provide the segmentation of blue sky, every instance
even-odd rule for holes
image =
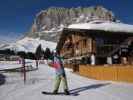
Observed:
[[[12,41],[23,34],[23,33],[28,32],[31,26],[36,14],[40,11],[47,8],[52,6],[57,7],[66,7],[68,8],[73,7],[77,7],[81,6],[82,7],[86,7],[98,5],[101,5],[108,9],[113,11],[117,18],[121,20],[122,22],[130,24],[133,24],[133,5],[133,0],[1,0],[0,3],[0,41]]]

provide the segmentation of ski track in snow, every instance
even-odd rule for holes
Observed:
[[[125,83],[120,83],[108,81],[100,81],[86,78],[76,74],[72,73],[72,71],[68,69],[66,69],[66,71],[68,82],[69,89],[71,93],[76,93],[79,95],[75,96],[67,96],[55,95],[49,96],[51,95],[44,95],[40,93],[43,91],[49,91],[49,92],[53,91],[54,80],[54,70],[46,65],[42,65],[44,64],[40,65],[39,66],[39,70],[35,71],[28,72],[27,75],[27,80],[25,84],[23,83],[23,79],[22,74],[18,73],[4,73],[4,75],[6,75],[7,79],[6,77],[7,80],[5,84],[0,86],[0,100],[62,100],[60,99],[67,100],[82,100],[82,99],[86,100],[90,99],[88,100],[132,100],[133,96],[133,84]],[[63,91],[62,86],[61,86],[59,90],[61,92]],[[17,66],[15,63],[14,66]]]

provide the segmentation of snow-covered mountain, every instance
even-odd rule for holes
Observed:
[[[24,38],[14,43],[6,44],[0,44],[0,49],[5,49],[9,48],[13,50],[18,51],[34,52],[39,44],[41,44],[44,50],[47,46],[48,47],[51,49],[55,49],[56,47],[56,43],[52,43],[58,41],[63,28],[65,28],[72,24],[87,23],[88,23],[95,20],[102,20],[107,21],[116,22],[117,20],[112,12],[101,6],[90,6],[92,7],[88,7],[82,8],[84,7],[72,8],[61,8],[53,7],[43,10],[37,14],[32,26],[30,32],[26,33]],[[52,42],[47,42],[49,41],[54,41]]]
[[[36,18],[35,18],[31,28],[31,31],[26,34],[26,36],[34,38],[38,38],[44,39],[48,41],[53,41],[57,42],[59,39],[61,32],[63,28],[67,27],[72,24],[85,23],[87,23],[94,20],[102,20],[116,22],[117,20],[113,13],[107,9],[101,6],[90,6],[92,7],[87,7],[69,8],[61,8],[53,7],[43,10],[37,14],[36,13]]]
[[[42,47],[45,51],[45,47],[46,49],[47,47],[51,49],[52,50],[54,50],[56,47],[56,43],[43,40],[42,40],[38,38],[34,39],[32,38],[26,37],[16,42],[9,44],[4,44],[6,45],[2,44],[0,45],[0,49],[10,49],[16,51],[20,51],[31,52],[35,52],[35,51],[39,44],[41,44]]]

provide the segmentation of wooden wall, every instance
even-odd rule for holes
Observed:
[[[71,54],[71,57],[76,56],[86,55],[87,53],[96,52],[95,39],[94,41],[91,37],[83,36],[78,35],[78,32],[77,34],[73,34],[67,37],[61,50],[60,51],[60,52],[63,57],[66,53],[73,54],[72,56]],[[73,46],[70,48],[66,48],[65,45],[66,43],[70,43],[68,42],[69,38],[71,38],[71,42]]]
[[[105,67],[103,66],[99,66],[101,65],[97,66],[83,65],[80,65],[79,67],[79,71],[80,75],[95,79],[100,80],[108,80],[115,81],[128,82],[132,82],[133,84],[133,65],[117,65],[109,66],[109,65]]]

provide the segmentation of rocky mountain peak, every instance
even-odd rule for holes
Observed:
[[[37,14],[35,19],[34,20],[33,24],[31,28],[31,30],[28,34],[29,37],[35,37],[33,38],[39,37],[46,40],[53,41],[57,41],[60,35],[61,30],[65,27],[66,27],[71,24],[82,23],[91,22],[89,21],[98,20],[104,20],[111,21],[115,22],[116,20],[116,19],[113,13],[105,8],[101,6],[94,6],[96,7],[90,6],[92,7],[83,7],[71,8],[55,7],[51,7],[45,10],[43,10]]]

